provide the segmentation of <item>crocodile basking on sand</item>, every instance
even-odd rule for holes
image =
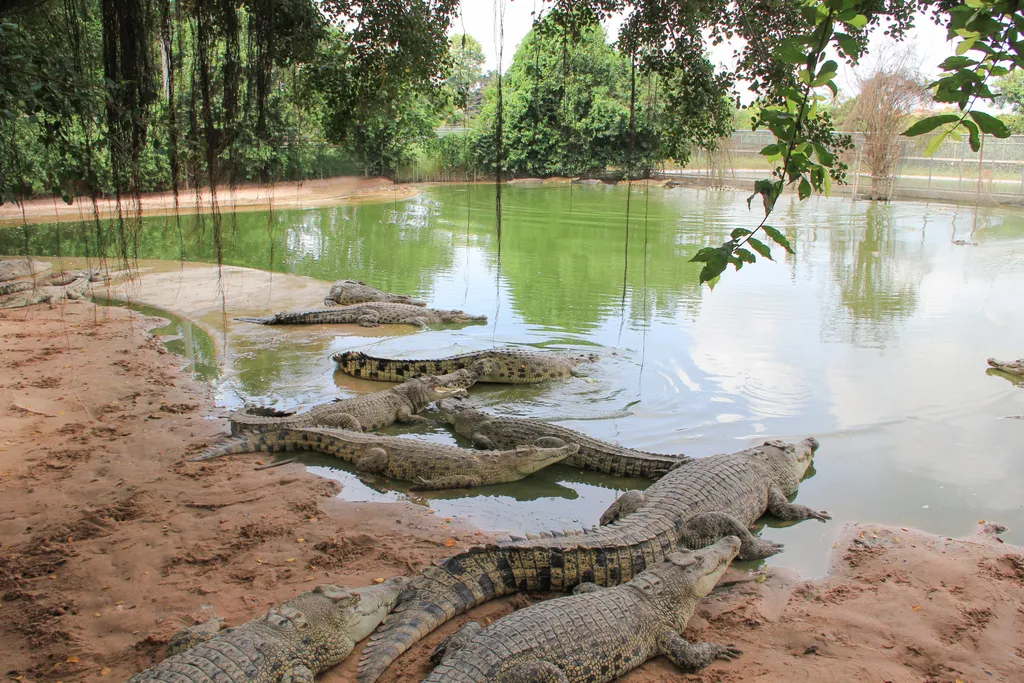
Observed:
[[[427,303],[408,296],[388,293],[356,280],[340,280],[333,284],[328,295],[324,300],[324,306],[330,306],[348,305],[368,302],[381,302],[398,303],[425,307]]]
[[[1024,359],[1019,359],[1015,361],[1000,361],[990,357],[987,361],[988,365],[995,369],[1006,373],[1015,375],[1020,377],[1024,377]]]
[[[594,360],[594,356],[562,355],[545,352],[508,348],[473,352],[434,359],[402,359],[374,357],[359,351],[346,351],[331,356],[343,373],[369,380],[400,382],[422,375],[448,373],[463,369],[471,371],[480,383],[525,384],[536,383],[552,379],[566,378],[576,374],[576,365]]]
[[[264,616],[236,627],[217,632],[221,620],[212,620],[212,628],[205,626],[188,629],[172,640],[172,655],[155,666],[130,678],[128,683],[313,683],[315,676],[342,661],[352,650],[354,645],[372,632],[395,603],[405,584],[405,579],[395,578],[378,585],[349,590],[335,585],[321,585],[273,608]]]
[[[56,302],[64,299],[71,300],[80,300],[85,298],[91,281],[99,275],[91,276],[87,272],[65,284],[44,285],[27,288],[0,296],[0,309],[6,309],[19,308],[45,302],[53,306]],[[65,282],[65,279],[56,279],[55,282]]]
[[[456,432],[470,439],[477,448],[498,449],[527,444],[552,447],[572,442],[580,446],[579,452],[567,463],[584,469],[621,476],[658,477],[677,466],[693,460],[685,455],[664,455],[635,450],[595,439],[575,430],[539,420],[494,416],[453,399],[445,399],[438,404],[441,416],[454,427]]]
[[[375,327],[385,324],[408,324],[423,328],[432,323],[485,323],[488,317],[467,314],[460,310],[434,309],[405,304],[380,302],[367,302],[369,303],[279,313],[268,317],[240,317],[235,320],[268,325],[291,324],[358,324],[365,327]]]
[[[575,454],[579,448],[573,443],[557,448],[523,446],[504,451],[481,451],[417,439],[394,437],[335,429],[318,429],[282,429],[235,437],[190,460],[195,461],[207,460],[227,455],[252,452],[313,451],[333,456],[355,464],[359,471],[412,482],[415,489],[439,489],[466,488],[515,481]]]
[[[693,643],[681,637],[701,598],[709,594],[741,547],[736,536],[728,536],[708,547],[692,552],[675,552],[624,584],[613,588],[601,588],[591,583],[578,585],[576,595],[548,600],[517,611],[484,628],[471,621],[439,646],[434,657],[443,656],[440,664],[423,683],[604,683],[618,678],[652,658],[664,655],[684,671],[697,671],[717,659],[732,660],[742,653],[735,647],[713,643]]]
[[[0,282],[4,282],[23,277],[28,277],[33,276],[43,271],[50,269],[52,264],[48,262],[43,262],[22,258],[20,259],[0,259]]]
[[[781,551],[781,545],[754,537],[748,528],[767,511],[783,520],[829,519],[828,514],[790,503],[787,496],[795,494],[819,444],[811,437],[796,445],[773,441],[744,451],[696,459],[668,473],[643,492],[630,492],[620,497],[602,517],[609,525],[586,532],[564,530],[471,549],[424,570],[413,582],[362,653],[358,682],[371,683],[405,650],[446,621],[490,599],[518,591],[565,591],[588,581],[607,587],[623,583],[681,548],[699,549],[731,534],[741,538],[740,558],[761,559]]]
[[[230,415],[231,433],[235,435],[253,431],[265,431],[283,428],[308,428],[316,427],[339,428],[357,431],[373,431],[398,422],[405,424],[424,422],[425,419],[415,414],[431,403],[447,396],[465,394],[465,389],[474,384],[473,375],[464,369],[447,375],[419,377],[389,389],[321,404],[301,413],[285,412],[263,407],[247,407]]]

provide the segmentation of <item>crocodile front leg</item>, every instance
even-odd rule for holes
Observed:
[[[296,663],[291,666],[290,670],[282,674],[280,678],[280,683],[314,683],[314,672],[308,668],[305,664],[300,663]]]
[[[481,433],[474,433],[471,438],[473,444],[475,448],[485,450],[499,450],[498,446],[487,436]]]
[[[832,519],[826,511],[816,511],[808,507],[790,502],[781,489],[773,485],[769,492],[768,511],[777,518],[786,521],[799,521],[809,519],[815,519],[822,522]]]
[[[642,491],[635,490],[627,492],[618,498],[601,516],[599,521],[602,526],[619,520],[640,508],[646,501],[646,494]]]
[[[742,652],[733,646],[706,642],[692,643],[675,633],[669,633],[662,637],[660,645],[665,656],[681,669],[688,671],[695,671],[705,668],[717,659],[730,661],[740,656]]]
[[[404,323],[412,325],[420,329],[427,329],[428,327],[426,319],[422,317],[413,317],[400,321]]]
[[[214,617],[203,623],[182,629],[171,637],[168,644],[168,652],[172,655],[185,651],[211,639],[220,632],[223,627],[224,621],[221,617]]]
[[[416,414],[407,406],[403,406],[398,409],[396,416],[396,421],[402,424],[420,424],[425,423],[428,421],[421,416]]]
[[[483,631],[483,627],[477,622],[467,622],[458,630],[443,640],[435,649],[431,654],[430,661],[434,664],[440,664],[445,657],[464,647],[475,637]]]
[[[534,441],[533,445],[539,448],[561,448],[568,444],[564,441],[556,437],[551,436],[539,437]]]
[[[429,479],[420,478],[419,482],[410,488],[414,490],[429,490],[471,488],[479,486],[483,483],[478,477],[467,475],[451,475],[427,480]]]
[[[325,419],[323,426],[327,427],[331,427],[360,432],[365,431],[358,419],[350,414],[344,413]]]
[[[519,663],[512,667],[500,677],[501,683],[569,683],[569,679],[563,671],[550,662],[534,660]]]
[[[738,519],[724,512],[717,511],[700,514],[688,521],[683,528],[681,536],[682,545],[690,549],[698,549],[709,546],[728,535],[735,535],[741,540],[741,547],[738,557],[743,560],[763,559],[782,551],[784,545],[755,537]]]
[[[374,447],[367,450],[366,454],[356,462],[356,466],[357,470],[374,474],[379,474],[385,471],[389,462],[389,457],[387,453],[383,448],[378,447]]]

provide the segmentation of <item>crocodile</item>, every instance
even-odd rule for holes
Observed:
[[[416,413],[443,396],[465,395],[465,389],[474,383],[473,375],[464,369],[447,375],[419,377],[389,389],[346,399],[339,399],[318,405],[303,413],[285,412],[263,407],[247,407],[230,415],[231,433],[235,435],[251,431],[265,431],[280,428],[333,427],[359,431],[377,430],[397,422],[405,424],[426,422]]]
[[[567,463],[583,469],[621,476],[660,477],[673,468],[691,461],[686,455],[663,455],[628,448],[595,439],[575,430],[539,420],[494,416],[452,399],[445,399],[438,404],[440,414],[461,435],[471,439],[476,448],[491,449],[509,448],[515,445],[528,444],[551,447],[573,442],[581,447],[579,452]]]
[[[4,282],[23,277],[29,277],[51,268],[52,264],[48,262],[37,261],[30,259],[0,259],[0,282]]]
[[[622,585],[603,589],[592,583],[578,585],[574,595],[545,601],[507,615],[484,629],[477,622],[469,622],[439,646],[433,657],[442,661],[423,683],[534,683],[540,681],[556,683],[602,683],[616,679],[654,657],[664,655],[683,671],[701,670],[717,659],[733,660],[742,652],[729,644],[690,642],[681,636],[700,599],[711,592],[740,548],[740,540],[728,535],[715,544],[694,552],[675,552]]]
[[[365,327],[375,327],[385,324],[408,324],[423,328],[427,327],[428,323],[485,323],[488,317],[467,314],[460,310],[433,309],[405,304],[378,302],[279,313],[268,317],[240,317],[235,320],[267,325],[290,324],[358,324]]]
[[[47,302],[52,306],[58,301],[63,299],[74,300],[84,299],[90,283],[90,278],[84,276],[76,279],[65,285],[40,286],[0,296],[0,309],[6,309],[19,308],[43,302]]]
[[[325,584],[274,607],[264,616],[236,627],[217,632],[221,620],[211,620],[213,627],[193,627],[172,639],[172,656],[129,679],[129,683],[279,683],[313,683],[314,676],[337,664],[350,654],[355,644],[371,633],[396,602],[405,584],[403,578],[394,578],[380,584],[351,590],[335,585]]]
[[[987,361],[988,365],[997,370],[1010,374],[1022,377],[1024,377],[1024,359],[1019,359],[1015,361],[1000,361],[990,357]]]
[[[527,384],[568,377],[576,374],[576,366],[584,362],[595,360],[596,356],[560,355],[543,352],[509,348],[473,352],[434,359],[401,359],[374,357],[359,351],[348,351],[335,354],[332,358],[343,373],[369,380],[399,382],[422,375],[452,372],[461,369],[468,369],[476,375],[478,383]]]
[[[399,303],[417,306],[426,307],[427,303],[408,296],[389,293],[377,289],[362,282],[354,280],[340,280],[333,284],[328,295],[324,300],[324,306],[348,305],[367,302],[380,302]]]
[[[733,454],[720,454],[697,459],[669,472],[640,495],[628,493],[619,498],[605,514],[609,525],[582,532],[571,530],[532,535],[466,551],[424,570],[413,582],[363,652],[358,679],[360,683],[374,682],[390,663],[413,644],[446,621],[487,600],[518,591],[566,591],[585,581],[611,587],[629,580],[679,548],[700,549],[729,534],[741,538],[739,557],[746,560],[767,557],[781,551],[782,545],[754,537],[748,528],[767,511],[783,520],[830,519],[829,514],[791,503],[786,497],[795,494],[819,444],[811,437],[797,445],[774,441]]]
[[[435,442],[334,429],[282,429],[235,437],[190,459],[194,461],[208,460],[226,455],[251,452],[314,451],[354,463],[359,471],[412,482],[416,490],[465,488],[516,481],[545,467],[575,455],[579,447],[570,443],[558,448],[523,446],[504,451],[483,452]]]

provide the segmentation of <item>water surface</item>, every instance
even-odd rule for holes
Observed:
[[[602,357],[585,378],[527,388],[474,387],[477,399],[499,413],[565,420],[567,426],[642,449],[702,456],[749,447],[770,438],[821,440],[814,475],[802,485],[797,502],[829,510],[837,521],[854,520],[916,527],[951,536],[969,534],[980,518],[1009,525],[1007,540],[1024,543],[1024,421],[1003,418],[1024,413],[1024,387],[986,369],[985,358],[1024,356],[1024,218],[1016,211],[915,203],[783,198],[772,222],[790,238],[798,254],[728,272],[713,292],[697,286],[698,265],[687,261],[701,246],[721,244],[733,228],[757,224],[741,193],[633,188],[627,232],[627,187],[506,187],[500,253],[495,228],[493,187],[451,185],[400,202],[224,216],[224,262],[333,280],[346,276],[426,299],[434,305],[490,315],[489,325],[418,332],[394,328],[313,336],[300,329],[230,327],[217,395],[226,407],[250,400],[292,409],[347,393],[383,388],[335,374],[330,353],[359,347],[375,353],[425,357],[504,344],[595,350]],[[645,484],[555,467],[517,484],[475,491],[412,496],[413,500],[489,528],[529,531],[593,524],[619,492]],[[147,220],[139,244],[139,258],[214,260],[210,218],[182,217]],[[787,548],[770,562],[821,574],[838,525],[807,522],[765,532]],[[95,255],[99,249],[93,226],[32,227],[29,251],[42,255]],[[359,500],[394,500],[405,491],[373,478],[361,483],[346,467],[311,457],[310,467],[346,482],[343,496]],[[0,230],[0,253],[24,253],[25,234]],[[442,427],[392,430],[456,443]]]

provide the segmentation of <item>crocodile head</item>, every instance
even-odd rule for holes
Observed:
[[[545,448],[534,446],[517,446],[512,456],[512,460],[509,464],[514,470],[523,475],[531,474],[550,465],[561,461],[577,453],[579,449],[578,444],[567,444],[556,448]]]
[[[718,582],[730,563],[740,551],[741,543],[737,536],[727,536],[710,546],[694,551],[674,552],[667,556],[668,566],[660,565],[650,571],[672,588],[682,591],[683,595],[698,598],[707,596]],[[651,590],[656,590],[658,581],[654,580],[655,585]]]
[[[437,403],[439,415],[446,422],[452,425],[459,434],[471,436],[475,430],[475,425],[492,417],[457,398],[447,398]]]
[[[441,399],[450,400],[446,397],[464,397],[468,395],[466,389],[474,384],[476,379],[474,375],[465,369],[460,369],[454,372],[443,375],[425,376],[408,380],[394,389],[398,392],[403,393],[414,406],[423,407]]]
[[[435,310],[443,322],[460,323],[487,323],[487,315],[475,315],[467,314],[460,310]]]
[[[330,603],[326,603],[322,600],[310,600],[308,605],[297,604],[298,600],[292,601],[294,607],[305,610],[303,618],[314,624],[329,624],[329,630],[338,633],[343,633],[354,642],[358,642],[371,634],[396,604],[402,592],[408,586],[408,579],[401,577],[394,577],[380,584],[355,589],[351,589],[329,584],[320,585],[309,595],[314,596],[319,594],[330,599]]]
[[[814,455],[819,446],[819,442],[814,437],[808,437],[799,443],[793,444],[780,441],[767,441],[755,451],[755,457],[762,458],[771,471],[776,482],[786,495],[796,494],[800,482],[804,477],[813,460]]]

